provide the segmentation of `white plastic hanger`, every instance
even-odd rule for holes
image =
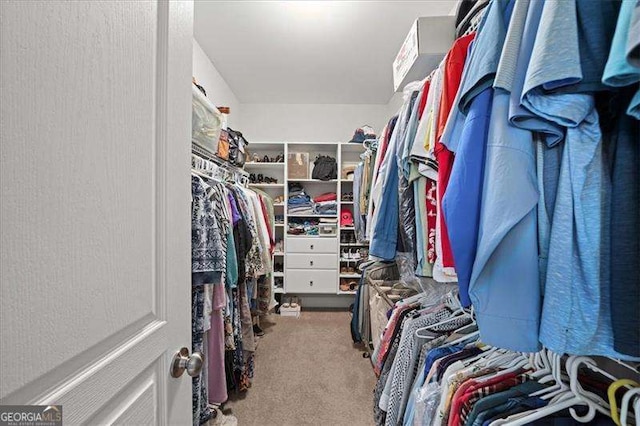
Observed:
[[[518,414],[502,419],[496,420],[489,425],[494,426],[498,426],[507,424],[511,426],[518,426],[530,424],[534,421],[551,415],[555,413],[574,406],[577,405],[586,405],[590,408],[583,420],[577,420],[586,423],[592,420],[595,416],[596,410],[588,403],[583,402],[580,398],[574,396],[574,397],[567,399],[555,404],[548,405],[540,409]]]
[[[622,426],[628,426],[629,423],[627,421],[629,406],[631,400],[635,395],[636,399],[636,406],[640,400],[640,388],[634,388],[634,389],[627,391],[624,395],[622,399],[620,413],[620,422]],[[635,407],[636,425],[640,425],[638,422],[638,418],[640,415],[638,412],[639,407]]]
[[[578,369],[581,363],[586,361],[579,359],[582,357],[576,357],[570,364],[569,378],[570,377],[572,391],[561,394],[559,400],[555,401],[544,407],[515,415],[507,418],[497,420],[491,423],[492,426],[497,426],[507,424],[514,426],[526,425],[538,419],[549,416],[562,410],[569,409],[573,418],[580,422],[585,423],[592,421],[595,416],[597,411],[599,411],[597,403],[574,392],[574,387],[577,392],[581,391],[575,387],[578,382]],[[574,407],[577,405],[587,405],[588,411],[584,416],[580,416],[576,413]]]

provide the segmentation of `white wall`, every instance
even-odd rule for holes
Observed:
[[[387,120],[387,106],[382,104],[242,104],[241,120],[242,124],[242,131],[249,141],[289,141],[298,142],[329,141],[333,142],[348,141],[353,135],[355,129],[363,125],[371,125],[378,134]]]
[[[193,74],[198,84],[204,87],[207,93],[207,97],[217,106],[228,106],[231,110],[228,120],[228,125],[234,129],[241,129],[240,117],[241,105],[236,96],[198,43],[194,37],[193,44]]]

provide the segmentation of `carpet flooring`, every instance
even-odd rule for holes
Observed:
[[[356,425],[368,426],[373,424],[372,406],[375,377],[369,360],[362,357],[362,351],[352,344],[349,328],[350,314],[346,312],[332,312],[304,311],[299,319],[274,315],[262,320],[261,325],[266,334],[259,341],[257,350],[255,375],[252,386],[246,394],[240,397],[230,395],[231,399],[225,406],[225,413],[228,409],[237,417],[239,426],[306,425]]]

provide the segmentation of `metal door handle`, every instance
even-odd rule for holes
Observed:
[[[314,263],[311,259],[310,264],[310,266],[313,266]]]
[[[200,374],[204,361],[204,355],[200,352],[195,352],[189,356],[189,348],[184,347],[179,350],[181,351],[176,352],[172,360],[170,373],[172,377],[176,378],[181,377],[185,370],[189,376],[194,377],[198,376]]]
[[[313,250],[314,249],[314,245],[312,245],[314,244],[310,245],[310,249]]]
[[[315,282],[311,281],[310,282],[310,286],[313,286],[313,283]]]

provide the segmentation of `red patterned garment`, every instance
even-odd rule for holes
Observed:
[[[436,257],[436,232],[437,210],[437,186],[436,181],[427,178],[426,195],[427,227],[427,261],[431,264],[435,263]]]

